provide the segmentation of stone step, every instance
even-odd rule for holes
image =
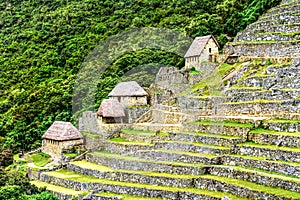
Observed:
[[[299,31],[300,27],[300,23],[288,24],[276,24],[275,26],[275,22],[263,22],[257,21],[256,23],[250,24],[247,28],[248,33],[251,34],[261,33],[268,32],[277,32],[290,33]]]
[[[259,144],[268,145],[272,145],[288,147],[300,147],[300,134],[298,133],[284,132],[282,132],[271,130],[261,128],[257,128],[257,129],[252,130],[249,135],[249,140]]]
[[[231,148],[227,146],[220,146],[204,144],[205,143],[191,142],[177,141],[171,140],[173,141],[163,141],[155,142],[154,145],[154,149],[165,149],[175,151],[191,152],[205,154],[215,154],[217,155],[230,154],[231,150]]]
[[[105,141],[104,148],[105,150],[111,152],[120,154],[135,155],[137,151],[144,150],[148,150],[153,149],[153,144],[151,143],[147,143],[128,141],[122,141],[112,140],[116,138],[113,138],[113,139],[106,142]],[[116,139],[120,140],[121,136]],[[123,137],[122,139],[124,140]]]
[[[300,150],[299,148],[291,147],[282,147],[274,145],[257,144],[249,142],[241,144],[239,144],[235,147],[234,152],[238,154],[244,155],[255,156],[259,156],[268,157],[273,160],[278,160],[296,162],[300,162]]]
[[[166,140],[169,138],[169,134],[168,132],[160,131],[160,129],[157,129],[157,131],[141,130],[129,129],[125,129],[120,131],[120,137],[124,139],[125,140],[134,142],[151,143],[154,141],[165,140]]]
[[[119,170],[131,170],[150,171],[164,173],[185,174],[197,175],[206,173],[207,167],[201,164],[190,163],[176,162],[160,161],[147,159],[143,159],[136,157],[118,154],[109,153],[105,152],[96,152],[85,155],[88,162],[92,162],[100,165],[104,165]]]
[[[260,32],[253,33],[252,31],[251,33],[245,32],[242,34],[238,35],[235,39],[236,42],[243,41],[247,42],[248,41],[290,41],[299,40],[300,38],[300,32],[298,31],[299,32],[282,33],[274,32],[270,33],[264,32],[258,33]],[[300,17],[298,17],[299,18],[300,20]]]
[[[272,14],[268,13],[268,14],[261,17],[260,17],[258,21],[261,22],[269,22],[273,21],[278,23],[279,24],[291,24],[299,22],[300,13],[299,10],[292,10],[290,11],[286,11],[282,13],[276,14]]]
[[[276,7],[270,9],[266,14],[266,15],[270,15],[274,14],[283,13],[289,11],[296,11],[300,10],[300,6],[299,2],[295,1],[293,1],[287,4],[282,4]]]
[[[215,115],[211,116],[198,116],[198,120],[201,121],[205,121],[222,122],[233,122],[245,124],[249,123],[258,124],[263,120],[268,119],[267,117],[248,116],[232,116],[218,115]],[[250,91],[252,90],[251,88]],[[241,90],[243,90],[242,88]],[[254,88],[253,90],[255,90]],[[237,91],[239,91],[238,89]]]
[[[247,92],[237,92],[233,91],[225,92],[226,95],[230,97],[230,102],[237,102],[252,101],[261,99],[268,100],[286,100],[295,99],[299,97],[300,95],[300,90],[298,89],[289,89],[283,88],[285,89],[274,89],[257,91],[251,92],[253,91]]]
[[[129,182],[114,181],[105,179],[97,178],[90,176],[79,174],[65,170],[61,170],[57,171],[51,172],[46,172],[42,173],[40,177],[43,181],[55,184],[61,186],[68,187],[75,190],[100,190],[121,194],[129,194],[144,197],[148,197],[170,199],[210,199],[220,199],[225,196],[226,196],[233,200],[236,199],[246,199],[244,198],[235,196],[229,193],[224,192],[212,191],[202,189],[194,188],[179,188],[175,187],[161,186],[146,184],[135,183]]]
[[[242,123],[230,121],[197,121],[186,124],[183,125],[183,130],[186,131],[198,132],[207,133],[212,133],[228,135],[233,136],[240,136],[245,139],[250,130],[255,126],[255,124],[249,123]],[[223,112],[221,113],[227,113],[221,110],[219,110]]]
[[[231,178],[247,181],[268,186],[277,187],[287,190],[298,192],[300,192],[300,179],[296,177],[287,176],[281,174],[271,173],[268,171],[263,170],[254,168],[249,168],[238,166],[214,166],[209,169],[209,174]]]
[[[148,184],[162,186],[182,187],[186,187],[191,188],[195,186],[203,189],[216,190],[225,190],[228,192],[235,194],[237,194],[233,192],[239,190],[239,196],[250,197],[262,198],[262,196],[274,199],[283,191],[277,188],[272,188],[256,184],[250,183],[246,181],[241,180],[235,181],[231,178],[220,177],[213,175],[201,175],[197,176],[185,175],[178,175],[159,173],[148,172],[128,171],[114,171],[111,169],[107,169],[103,166],[98,165],[89,163],[85,161],[78,161],[73,163],[69,164],[68,169],[71,171],[82,174],[112,180],[121,180],[127,182],[132,182],[144,184]],[[221,173],[223,175],[227,172],[225,167],[215,167],[216,169],[212,168],[211,171]],[[289,195],[295,195],[295,193],[291,192],[284,193],[285,197],[289,197]],[[223,187],[216,187],[217,185],[220,186],[220,184],[226,185],[226,189]],[[211,187],[212,181],[215,188]],[[232,189],[228,190],[227,187]],[[277,194],[277,196],[273,196]]]
[[[215,176],[213,175],[202,175],[201,178],[195,180],[195,184],[197,188],[202,188],[200,189],[208,188],[215,191],[224,191],[244,197],[248,199],[300,199],[300,193],[272,187],[241,180],[232,178]]]
[[[158,198],[144,197],[133,195],[125,194],[121,194],[109,192],[103,192],[99,191],[101,192],[95,193],[92,195],[92,199],[95,200],[114,200],[118,199],[127,200],[162,200],[162,198]]]
[[[220,162],[220,157],[212,154],[205,154],[195,153],[180,151],[168,150],[160,149],[158,150],[142,150],[137,152],[136,155],[137,156],[144,159],[149,160],[165,161],[178,162],[189,163],[204,164],[208,165],[215,164],[219,164]]]
[[[237,115],[235,116],[243,115],[258,116],[269,117],[273,117],[273,118],[285,116],[290,117],[295,116],[297,116],[293,114],[296,114],[300,112],[300,101],[296,100],[274,100],[256,99],[258,100],[239,102],[229,102],[219,105],[219,111],[225,114],[226,115]]]
[[[175,140],[179,141],[190,142],[202,143],[210,145],[227,146],[233,146],[239,143],[247,141],[246,140],[246,139],[239,136],[231,136],[219,134],[211,133],[191,132],[181,132],[179,133],[175,133],[173,137],[170,137],[171,140]]]
[[[280,119],[274,119],[270,120],[265,120],[263,123],[263,127],[271,130],[283,132],[298,132],[299,135],[300,133],[300,120],[296,120]]]
[[[46,187],[46,190],[51,193],[58,197],[60,199],[71,199],[75,198],[77,199],[81,199],[90,192],[86,191],[80,191],[61,186],[55,185],[45,182],[37,180],[29,182],[39,188],[43,188]]]
[[[222,159],[223,164],[228,165],[238,166],[251,167],[269,171],[271,172],[275,172],[290,176],[300,177],[300,163],[292,162],[277,161],[271,160],[267,157],[250,156],[236,155],[230,155],[228,156],[223,156]]]
[[[175,132],[180,130],[182,126],[182,124],[171,124],[153,123],[135,123],[137,124],[132,124],[131,128],[134,130],[139,130],[150,131],[154,132],[154,133],[158,131],[163,132]]]

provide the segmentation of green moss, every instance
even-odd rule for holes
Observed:
[[[277,196],[289,198],[294,199],[300,199],[300,193],[286,190],[279,188],[272,187],[254,183],[237,179],[229,178],[225,177],[221,177],[212,175],[203,175],[201,177],[215,180],[226,183],[242,187],[251,189],[252,190],[265,193],[270,194]]]
[[[101,136],[100,135],[96,133],[82,132],[81,132],[83,136],[88,137],[86,138],[97,139]]]
[[[190,124],[206,125],[210,125],[225,126],[229,126],[243,128],[253,128],[254,126],[254,124],[250,123],[244,123],[228,121],[219,122],[215,121],[198,121],[194,122],[190,122]]]
[[[75,153],[65,153],[64,156],[74,158],[77,156],[79,156]]]

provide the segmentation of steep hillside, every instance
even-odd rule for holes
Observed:
[[[103,1],[89,0],[79,1],[55,0],[51,1],[41,0],[28,0],[20,1],[14,0],[0,3],[0,126],[0,135],[5,139],[5,147],[10,147],[16,150],[20,148],[29,149],[39,146],[41,136],[54,120],[71,120],[71,99],[73,82],[83,60],[96,45],[110,36],[135,27],[162,27],[178,30],[192,37],[207,34],[214,34],[223,45],[227,40],[226,36],[232,37],[249,23],[254,21],[257,17],[267,9],[279,3],[279,0],[250,1],[246,0],[240,1],[203,1],[199,2],[183,1],[159,1],[155,0],[135,1]],[[169,53],[149,50],[145,50],[126,55],[116,62],[111,68],[110,76],[103,80],[104,84],[97,94],[99,101],[105,97],[110,89],[118,82],[118,77],[134,66],[146,63],[149,59],[153,62],[168,65],[182,66],[182,59]],[[127,69],[121,69],[126,65]]]

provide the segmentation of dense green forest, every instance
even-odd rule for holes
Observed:
[[[222,45],[232,38],[248,24],[254,21],[269,8],[280,3],[280,0],[204,0],[200,1],[180,0],[170,0],[166,1],[156,0],[108,0],[104,1],[94,0],[11,0],[9,4],[6,0],[0,3],[0,121],[0,134],[3,148],[10,148],[14,151],[21,149],[29,150],[40,146],[42,133],[56,120],[72,120],[72,91],[77,72],[85,58],[97,45],[112,36],[135,27],[161,27],[176,30],[191,37],[213,34]],[[159,63],[165,65],[183,67],[183,58],[168,52],[148,49],[130,52],[116,60],[107,71],[106,76],[101,79],[97,92],[95,106],[103,99],[119,80],[124,73],[136,66],[150,63]]]

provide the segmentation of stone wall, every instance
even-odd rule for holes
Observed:
[[[105,165],[111,167],[115,169],[124,169],[133,170],[148,171],[152,171],[166,173],[172,172],[176,174],[187,174],[196,175],[203,174],[206,172],[206,168],[202,168],[190,166],[185,166],[163,163],[158,162],[160,161],[154,162],[149,162],[146,160],[128,160],[120,158],[115,158],[107,156],[108,157],[98,157],[94,155],[90,154],[86,154],[86,160],[89,162],[93,162],[101,165]]]
[[[280,146],[293,147],[300,147],[300,134],[299,137],[286,135],[262,133],[261,134],[257,133],[251,133],[253,134],[249,134],[249,140],[259,144],[268,144]]]
[[[93,111],[86,111],[82,113],[82,117],[79,120],[79,130],[80,132],[97,133],[102,133],[101,125],[101,121],[102,120],[98,119],[97,114],[92,112]]]
[[[124,106],[126,107],[131,106],[143,106],[147,105],[147,96],[122,96],[120,97],[110,97],[110,99],[113,99],[119,102]]]
[[[49,154],[55,160],[60,160],[62,155],[62,150],[65,149],[70,149],[76,146],[84,144],[84,143],[83,139],[74,140],[64,141],[57,141],[45,139],[43,139],[42,151],[45,153]]]
[[[281,122],[282,123],[269,122],[265,121],[267,122],[263,122],[263,125],[264,127],[269,129],[272,130],[284,132],[300,132],[300,124],[296,122],[292,123],[293,122],[285,122],[287,123]]]
[[[125,116],[126,114],[124,121],[126,123],[133,123],[141,116],[149,110],[148,106],[147,108],[140,108],[136,107],[138,108],[126,108],[125,111]]]

